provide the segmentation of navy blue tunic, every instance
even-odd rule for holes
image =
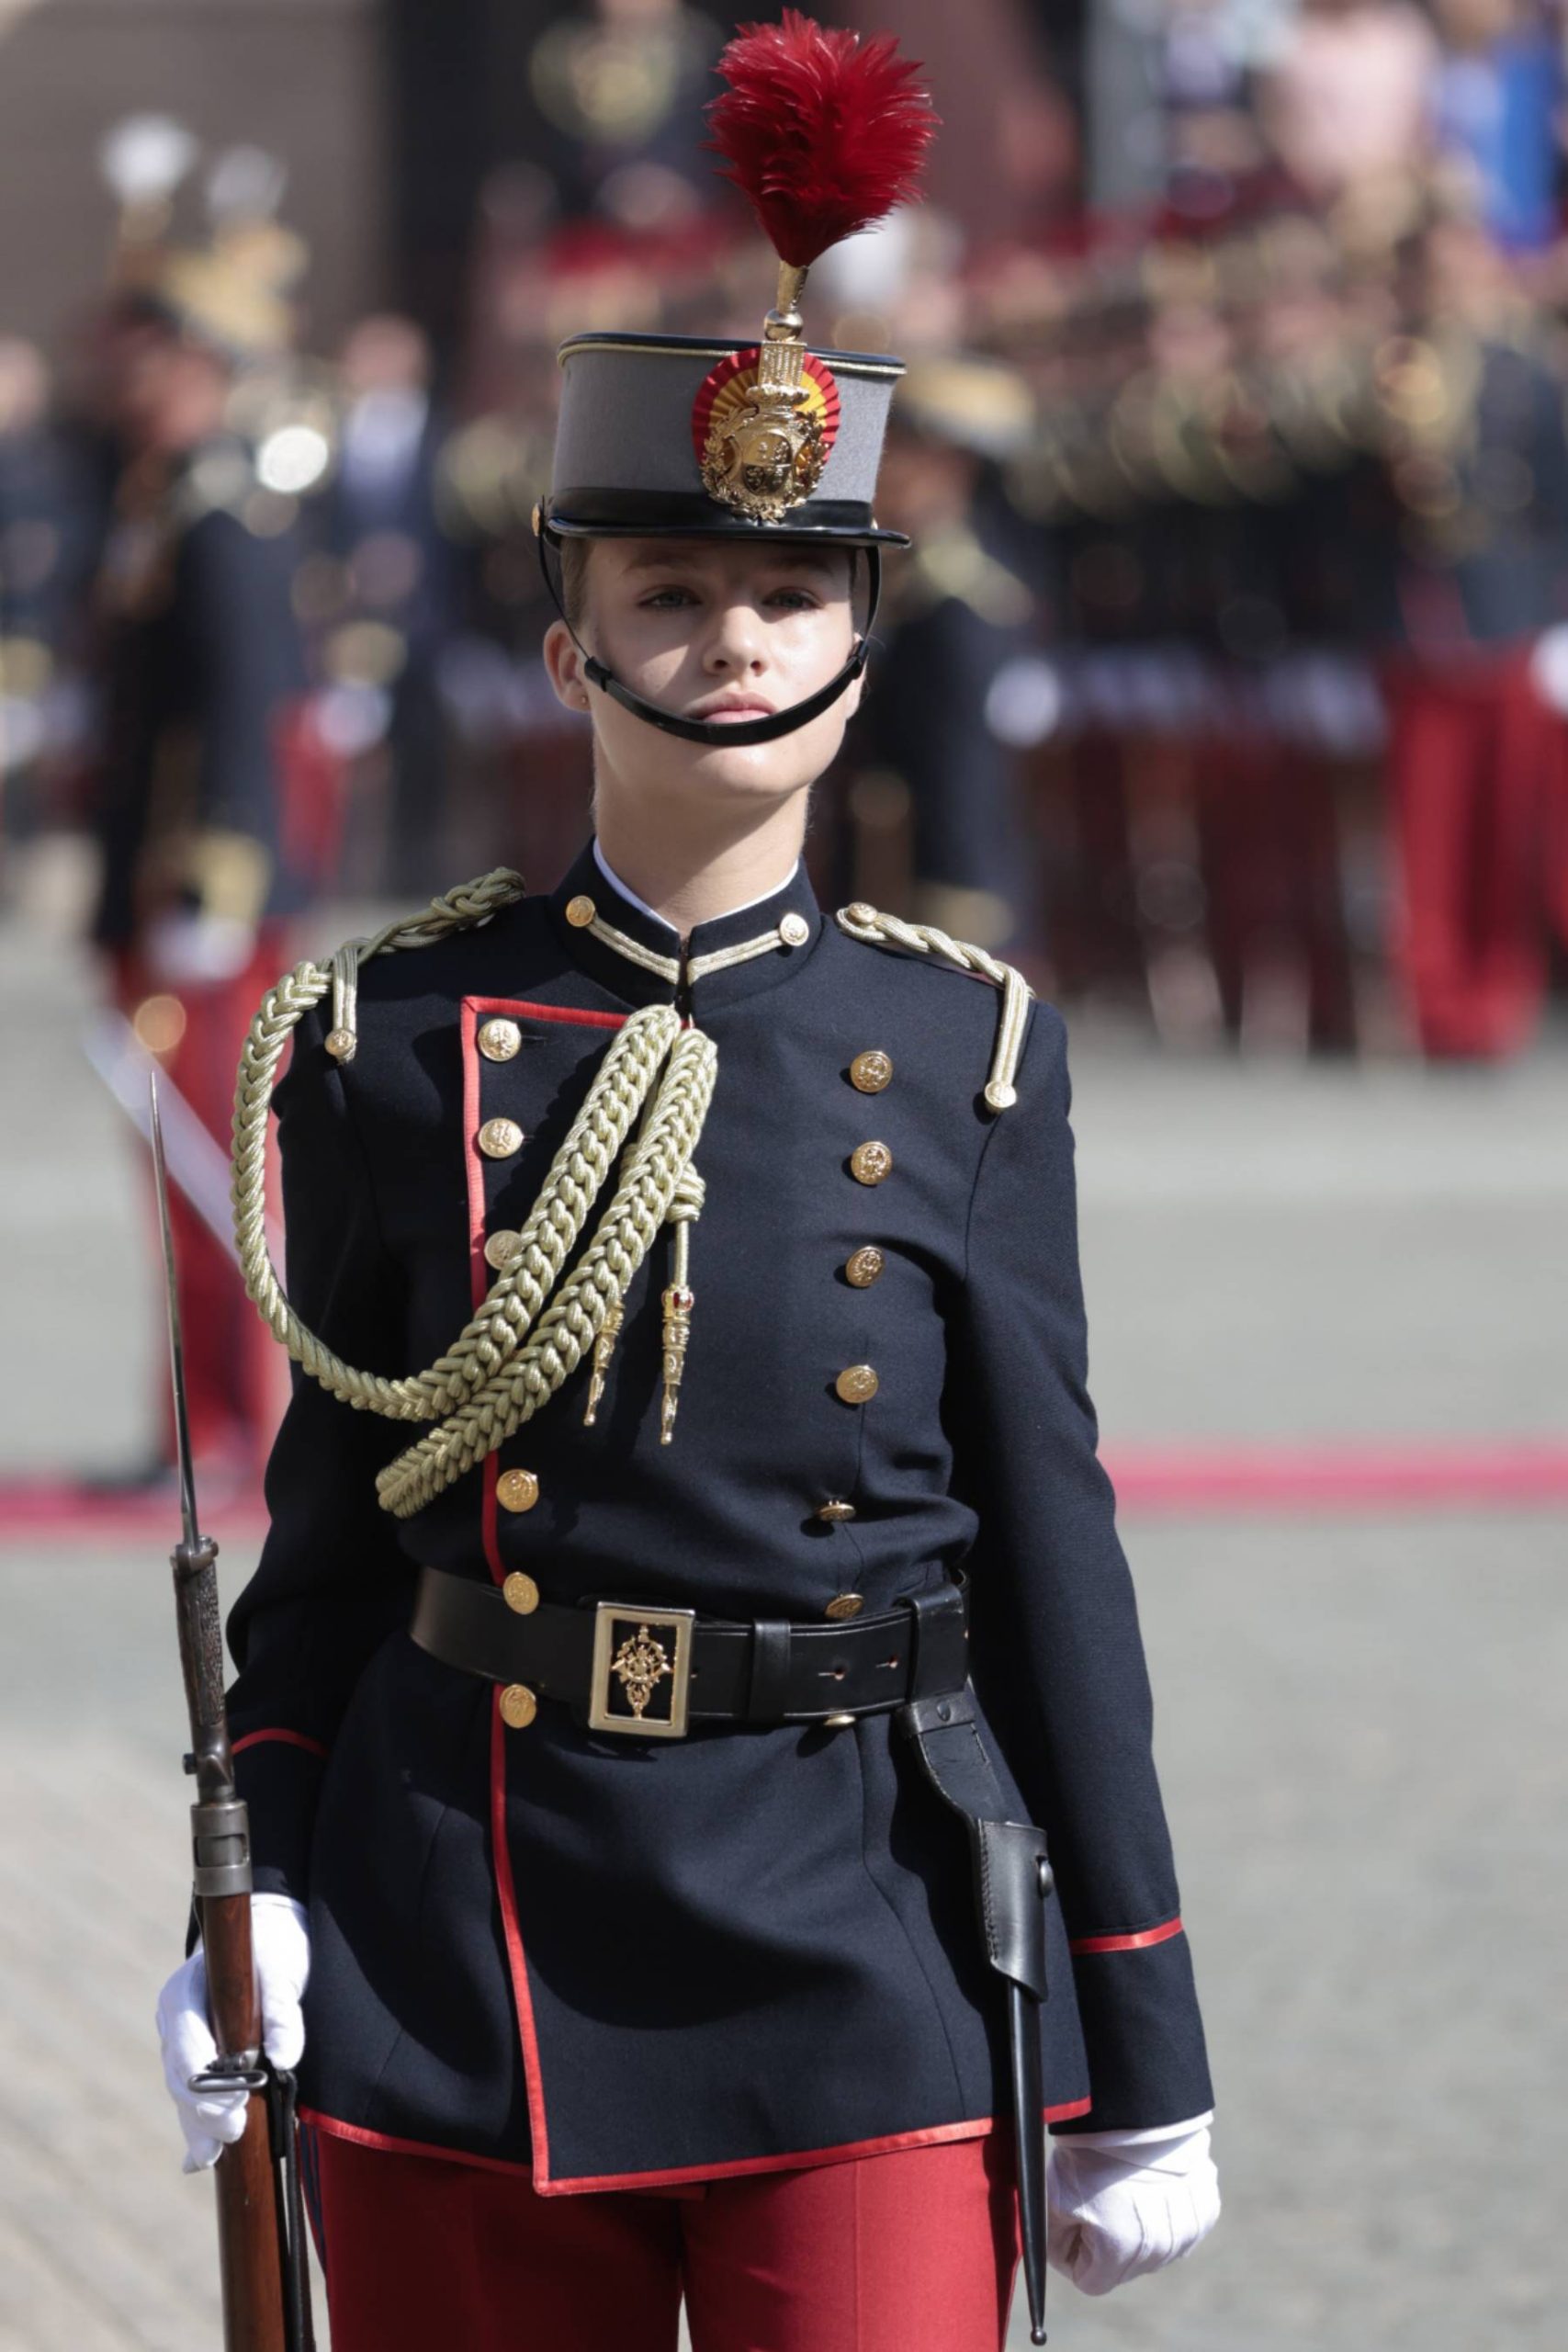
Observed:
[[[841,1592],[881,1612],[963,1564],[972,1578],[972,1676],[998,1747],[1009,1804],[1046,1829],[1056,1869],[1043,2050],[1048,2117],[1067,2128],[1175,2122],[1212,2104],[1203,2045],[1150,1742],[1149,1698],[1134,1600],[1087,1388],[1063,1020],[1034,1005],[1010,1110],[983,1105],[999,1001],[989,982],[851,940],[818,910],[804,871],[773,899],[695,932],[694,958],[802,916],[805,941],[694,980],[689,1011],[717,1046],[718,1081],[696,1156],[707,1199],[692,1236],[693,1330],[673,1443],[660,1444],[661,1235],[636,1279],[597,1424],[583,1425],[587,1365],[491,1458],[405,1521],[379,1510],[373,1480],[418,1430],[349,1409],[300,1374],[268,1468],[269,1538],[228,1625],[239,1673],[229,1701],[262,1887],[309,1901],[313,1943],[302,2092],[310,2111],[350,2134],[525,2165],[547,2192],[741,2171],[979,2132],[1010,2113],[1002,1986],[982,1957],[963,1824],[941,1804],[888,1713],[840,1727],[695,1724],[682,1740],[592,1733],[547,1698],[524,1729],[502,1722],[495,1687],[430,1657],[405,1631],[419,1562],[489,1580],[525,1568],[552,1602],[604,1596],[726,1616],[819,1620]],[[619,1023],[677,989],[565,918],[581,894],[623,933],[666,956],[673,938],[610,888],[587,851],[561,886],[434,945],[376,958],[361,973],[355,1058],[328,1057],[322,1007],[302,1023],[278,1098],[291,1296],[301,1316],[352,1363],[404,1374],[448,1348],[491,1282],[486,1235],[521,1226]],[[499,1013],[518,1024],[520,1049],[497,1062],[477,1048],[479,1024]],[[850,1065],[874,1048],[893,1063],[883,1091],[858,1091]],[[498,1116],[524,1131],[515,1153],[487,1159],[476,1138]],[[892,1152],[884,1182],[857,1182],[850,1158],[868,1139]],[[845,1403],[836,1376],[867,1363],[879,1380],[870,1402]],[[856,1287],[845,1264],[867,1244],[884,1253],[880,1276]]]

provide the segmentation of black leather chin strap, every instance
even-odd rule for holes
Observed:
[[[723,721],[686,718],[656,705],[620,681],[582,644],[568,616],[547,559],[547,543],[555,538],[546,525],[537,533],[540,565],[548,593],[581,654],[588,680],[630,712],[660,729],[688,741],[716,745],[746,745],[774,741],[808,723],[833,704],[865,669],[881,594],[881,548],[873,543],[865,547],[870,596],[865,628],[840,671],[815,694],[784,709],[758,718]]]

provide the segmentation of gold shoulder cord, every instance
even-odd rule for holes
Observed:
[[[247,1291],[287,1353],[332,1395],[353,1407],[400,1420],[440,1423],[386,1467],[376,1482],[382,1509],[409,1518],[528,1421],[592,1350],[601,1376],[618,1320],[625,1293],[663,1223],[674,1224],[680,1306],[689,1317],[686,1264],[690,1226],[702,1209],[703,1182],[691,1164],[715,1084],[717,1049],[667,1005],[631,1014],[615,1036],[520,1233],[518,1248],[451,1349],[423,1372],[394,1380],[347,1366],[306,1327],[289,1305],[265,1248],[265,1162],[267,1114],[282,1050],[300,1017],[332,989],[333,1020],[326,1046],[342,1062],[356,1050],[356,972],[372,956],[426,944],[484,921],[525,894],[521,876],[502,867],[433,901],[424,913],[339,949],[326,967],[301,961],[264,999],[242,1050],[234,1100],[232,1195],[235,1234]],[[615,1193],[569,1282],[555,1288],[635,1120],[637,1129]],[[667,1365],[662,1439],[672,1433],[675,1402]]]
[[[976,946],[954,939],[935,926],[910,923],[857,901],[837,912],[838,926],[849,936],[870,944],[903,948],[922,956],[938,955],[957,967],[990,979],[1002,991],[997,1036],[984,1099],[989,1109],[1000,1113],[1017,1101],[1015,1080],[1032,990],[1020,971]]]

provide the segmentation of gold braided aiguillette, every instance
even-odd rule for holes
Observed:
[[[282,1052],[301,1016],[333,990],[332,1048],[340,1063],[353,1057],[358,968],[373,956],[424,944],[486,920],[524,894],[522,877],[503,867],[433,902],[425,913],[338,951],[327,967],[303,961],[264,998],[242,1050],[234,1102],[232,1196],[236,1241],[248,1294],[288,1354],[331,1394],[354,1408],[412,1422],[439,1422],[382,1471],[376,1483],[381,1508],[408,1518],[502,1444],[551,1396],[597,1341],[667,1217],[676,1220],[678,1243],[701,1206],[702,1184],[691,1164],[716,1081],[716,1053],[712,1041],[663,1005],[632,1013],[615,1036],[520,1233],[519,1247],[451,1348],[423,1372],[393,1379],[355,1369],[328,1349],[291,1308],[265,1248],[265,1167],[267,1114]],[[624,1170],[589,1244],[564,1284],[559,1277],[629,1136]]]

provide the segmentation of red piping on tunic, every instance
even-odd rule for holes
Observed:
[[[505,1736],[496,1690],[492,1717],[491,1792],[492,1863],[519,2029],[536,2164],[525,2165],[389,2137],[302,2109],[299,2113],[321,2129],[367,2146],[473,2163],[525,2175],[541,2195],[634,2188],[805,2166],[987,2134],[995,2127],[989,2116],[829,2147],[705,2165],[552,2181],[549,2177],[547,2130],[537,2041],[505,1822]],[[620,1028],[626,1016],[518,1001],[465,997],[461,1008],[465,1159],[473,1305],[477,1310],[489,1286],[484,1250],[486,1218],[483,1159],[478,1149],[480,1070],[476,1037],[479,1020],[494,1015],[558,1021],[596,1027]],[[486,1457],[483,1522],[485,1556],[496,1582],[505,1580],[497,1541],[496,1501],[497,1453]],[[1046,2122],[1067,2120],[1089,2113],[1092,2102],[1085,2098],[1042,2110]]]
[[[477,1019],[495,1015],[527,1018],[570,1024],[614,1028],[622,1027],[628,1016],[615,1012],[525,1001],[480,999],[464,999],[465,1013],[471,1006]]]
[[[231,1743],[231,1755],[237,1756],[254,1745],[266,1741],[273,1741],[295,1746],[324,1759],[330,1753],[326,1746],[310,1736],[288,1728],[272,1727],[256,1730],[243,1736]]]
[[[505,1725],[500,1712],[500,1687],[494,1692],[491,1734],[491,1835],[492,1864],[519,2025],[536,2179],[541,2185],[548,2178],[548,2140],[540,2062],[525,1956],[518,1917],[506,1819]]]
[[[505,1729],[501,1714],[499,1687],[492,1699],[491,1791],[492,1866],[518,2023],[536,2164],[533,2176],[541,2188],[548,2178],[548,2140],[539,2054],[525,1956],[518,1917],[506,1824]],[[479,1148],[480,1069],[476,1033],[480,1020],[496,1015],[565,1022],[592,1027],[619,1028],[626,1016],[517,1001],[470,997],[462,1000],[460,1026],[463,1078],[465,1168],[469,1229],[471,1298],[477,1311],[490,1285],[484,1252],[487,1222],[483,1159]],[[498,1452],[492,1451],[484,1460],[481,1522],[484,1555],[495,1583],[504,1582],[505,1569],[499,1550],[497,1514]],[[321,2118],[324,2129],[339,2128]]]
[[[642,2189],[844,2161],[989,2134],[995,2128],[994,2119],[987,2117],[814,2150],[619,2176],[597,2176],[547,2182],[542,2177],[534,2180],[537,2194],[551,2195],[609,2191],[621,2188]],[[328,2133],[370,2149],[464,2164],[528,2178],[534,2169],[525,2163],[496,2158],[390,2135],[344,2122],[312,2109],[300,2107],[299,2119]],[[1042,2109],[1043,2121],[1050,2123],[1079,2118],[1090,2111],[1091,2100],[1087,2098]]]
[[[1074,1956],[1136,1951],[1162,1943],[1183,1932],[1182,1921],[1179,1916],[1157,1926],[1134,1933],[1090,1936],[1071,1939],[1068,1951]]]

